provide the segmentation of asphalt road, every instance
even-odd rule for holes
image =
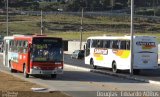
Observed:
[[[160,81],[160,69],[156,69],[158,70],[141,70],[140,74],[138,75],[133,75],[135,76],[143,79],[147,79],[151,80]],[[72,59],[70,58],[70,54],[65,54],[64,57],[64,61],[67,65],[68,64],[75,66],[83,67],[87,68],[91,68],[93,67],[89,65],[85,65],[84,60],[82,59]],[[112,71],[106,68],[98,67],[98,70],[101,70],[107,72],[112,72]],[[120,74],[129,75],[129,72],[125,72],[127,71],[123,72]]]
[[[97,91],[159,91],[160,89],[160,87],[159,86],[147,83],[139,82],[131,80],[123,79],[106,75],[98,74],[81,70],[76,69],[74,68],[70,68],[65,65],[64,72],[64,74],[60,75],[58,75],[56,79],[53,79],[47,76],[43,76],[37,77],[32,76],[28,79],[24,78],[22,73],[9,73],[8,69],[2,66],[4,65],[0,64],[0,70],[6,72],[22,79],[32,82],[46,86],[51,90],[54,91],[63,91],[68,94],[75,97],[97,97]],[[69,62],[71,62],[71,60],[76,63],[77,63],[80,65],[82,61],[78,60],[71,59]],[[0,63],[2,63],[2,56],[0,56]],[[65,56],[65,60],[69,58],[71,58]],[[86,92],[86,91],[90,91],[91,92]],[[68,62],[67,64],[69,64]]]
[[[65,64],[69,64],[74,66],[78,66],[87,68],[91,68],[93,67],[89,65],[85,65],[84,60],[85,59],[72,59],[70,54],[64,54],[64,62]]]

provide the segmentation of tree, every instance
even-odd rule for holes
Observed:
[[[78,0],[81,2],[79,2],[81,7],[86,7],[86,5],[85,0]]]
[[[110,0],[101,0],[101,5],[103,10],[105,10],[110,7]]]
[[[5,5],[5,0],[0,0],[0,8],[3,8]]]
[[[30,7],[30,9],[35,10],[39,10],[39,3],[35,2],[33,2]]]
[[[68,5],[68,8],[66,9],[73,11],[78,11],[82,8],[81,7],[85,6],[84,0],[72,0],[74,1],[70,1]]]

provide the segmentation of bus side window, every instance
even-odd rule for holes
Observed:
[[[13,48],[13,52],[16,52],[17,48],[17,43],[16,42],[18,41],[14,40]]]
[[[17,52],[20,52],[20,41],[17,41]]]
[[[97,47],[99,48],[103,48],[103,40],[98,40],[97,43]]]
[[[104,48],[110,48],[110,40],[104,40],[103,45]]]
[[[129,50],[130,50],[130,41],[126,41],[126,49]]]
[[[87,43],[86,48],[90,48],[90,40],[91,39],[87,40]]]
[[[97,48],[98,48],[98,40],[94,40],[94,47]]]
[[[14,49],[14,42],[15,41],[11,40],[11,49],[9,50],[13,51]]]
[[[18,42],[19,41],[15,40],[15,52],[18,52],[19,51],[18,46]]]
[[[99,39],[97,42],[97,47],[100,48],[100,44],[101,44]]]
[[[12,40],[10,41],[9,42],[9,46],[13,45],[12,44]]]
[[[91,48],[92,47],[97,47],[97,40],[92,40]]]
[[[120,49],[126,50],[126,41],[122,40],[124,41],[120,41]]]
[[[6,51],[6,40],[4,40],[3,52],[4,51]]]
[[[9,48],[10,46],[9,51],[12,51],[12,41],[13,40],[9,41]]]
[[[29,42],[25,41],[25,47],[28,47],[28,43]]]
[[[23,42],[25,41],[19,41],[19,52],[22,53],[23,51]]]
[[[86,45],[85,52],[85,56],[89,56],[90,54],[90,45],[92,41],[89,39],[88,38]]]
[[[117,40],[113,40],[112,43],[112,48],[115,49],[119,49],[119,41]]]
[[[26,53],[28,48],[28,44],[27,41],[24,41],[23,44],[23,53]]]

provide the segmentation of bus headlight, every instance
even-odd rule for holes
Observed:
[[[63,69],[63,67],[61,66],[59,67],[57,68],[59,69]]]
[[[40,68],[41,70],[41,68],[37,66],[34,66],[31,68],[39,70]]]
[[[63,66],[59,66],[54,69],[63,69]]]

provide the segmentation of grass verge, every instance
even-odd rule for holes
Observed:
[[[18,78],[14,77],[11,75],[1,72],[0,73],[0,97],[71,97],[69,96],[68,96],[59,91],[47,92],[32,92],[31,88],[43,88],[43,87],[36,84],[25,81]],[[10,95],[12,96],[9,96]]]

